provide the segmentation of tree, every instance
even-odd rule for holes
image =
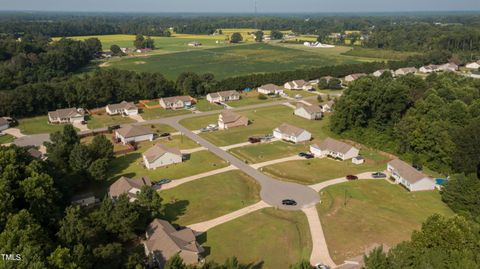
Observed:
[[[480,191],[480,179],[476,177],[477,176],[473,173],[467,176],[463,174],[458,174],[451,176],[449,181],[445,185],[441,192],[442,200],[454,211],[459,214],[472,218],[476,218],[479,223],[480,221],[480,207],[478,206],[480,203],[480,196],[478,195]]]
[[[254,33],[255,37],[255,41],[258,42],[262,42],[264,38],[264,32],[262,31],[258,31]]]
[[[141,49],[145,48],[145,39],[143,35],[139,34],[137,34],[133,44],[136,49]]]
[[[364,268],[367,269],[388,269],[392,268],[391,264],[390,264],[386,254],[383,250],[383,245],[372,250],[368,255],[364,255],[364,261],[365,265]]]
[[[105,158],[101,158],[96,160],[92,162],[88,168],[88,172],[93,179],[98,180],[105,180],[107,176],[108,167],[110,162],[109,161],[109,160]]]
[[[303,260],[295,264],[290,266],[289,269],[313,269],[313,267],[310,263],[310,262],[306,260]]]
[[[113,159],[114,157],[114,147],[111,141],[104,135],[96,135],[89,146],[90,154],[93,159],[99,159],[103,158],[109,160]]]
[[[99,39],[97,38],[89,38],[84,41],[88,49],[88,53],[92,55],[94,55],[102,52],[102,45]]]
[[[223,34],[223,30],[221,29],[219,29],[218,32],[219,35],[222,35]]]
[[[69,161],[70,168],[75,172],[83,172],[87,170],[92,162],[92,156],[91,158],[89,147],[83,144],[76,144],[73,148],[70,154]]]
[[[243,36],[238,32],[236,32],[232,34],[230,40],[231,43],[239,43],[243,41]]]
[[[110,50],[114,56],[123,56],[124,54],[119,46],[115,44],[113,44],[112,46],[111,44]]]
[[[183,259],[177,254],[176,254],[168,260],[167,261],[164,267],[164,269],[187,269],[187,267],[183,261]]]
[[[260,93],[257,98],[260,100],[265,100],[269,98],[264,94]]]
[[[143,186],[140,192],[137,196],[137,201],[141,207],[144,211],[144,218],[147,223],[152,221],[155,218],[161,217],[162,209],[162,200],[160,196],[157,191],[152,188],[148,186]]]
[[[479,164],[480,166],[480,118],[476,118],[469,123],[465,126],[460,128],[454,135],[453,141],[455,141],[455,152],[452,157],[455,171],[467,173],[472,173],[476,171]]]
[[[75,269],[80,268],[74,261],[74,260],[69,249],[68,248],[64,248],[60,246],[56,248],[54,252],[52,252],[48,258],[48,262],[51,267],[51,268],[60,269]]]
[[[283,33],[277,30],[272,30],[270,35],[272,40],[278,40],[283,39]]]

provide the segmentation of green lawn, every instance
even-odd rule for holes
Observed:
[[[317,94],[311,92],[300,90],[291,90],[285,89],[284,92],[289,96],[293,98],[294,97],[297,95],[300,95],[302,98],[312,96],[317,96]]]
[[[397,60],[404,60],[409,57],[419,55],[419,53],[415,52],[407,52],[382,49],[364,48],[360,47],[354,47],[354,48],[348,51],[343,53],[343,55],[359,57],[378,58],[382,59]]]
[[[232,149],[229,152],[240,159],[248,162],[249,163],[258,163],[290,156],[295,155],[302,151],[308,151],[308,146],[301,144],[294,144],[282,141],[272,142],[273,143],[251,145]]]
[[[311,238],[307,220],[304,214],[299,211],[285,211],[268,208],[247,215],[215,227],[208,231],[205,235],[200,237],[200,241],[207,240],[203,245],[210,254],[205,259],[221,262],[232,256],[236,256],[241,263],[250,264],[264,261],[263,268],[288,269],[290,264],[296,263],[303,259],[309,259],[310,254],[312,247]]]
[[[244,106],[253,105],[264,103],[272,101],[276,101],[281,100],[281,99],[274,97],[268,97],[268,99],[264,100],[258,99],[258,92],[254,91],[247,93],[242,93],[241,98],[240,100],[234,101],[230,101],[229,100],[228,105],[232,107],[240,107]]]
[[[111,116],[106,113],[102,114],[99,114],[91,115],[87,117],[87,124],[88,128],[93,129],[107,127],[113,125],[131,123],[136,122],[136,121],[128,117],[124,117],[119,115]]]
[[[33,134],[48,133],[52,133],[58,131],[62,131],[64,127],[64,124],[52,124],[48,123],[48,116],[39,116],[37,117],[20,119],[18,128],[20,129],[22,133],[28,135]]]
[[[270,175],[276,178],[287,181],[295,182],[308,185],[317,183],[336,178],[343,177],[350,174],[356,174],[369,171],[382,171],[386,169],[386,164],[369,164],[365,163],[360,165],[353,164],[350,160],[344,161],[336,161],[329,158],[316,158],[308,160],[291,161],[268,166],[262,168],[262,172]]]
[[[362,148],[359,153],[362,156],[368,159],[375,161],[385,161],[389,160],[389,158],[385,156],[374,150],[370,149]]]
[[[323,202],[317,205],[330,254],[337,264],[341,264],[344,260],[361,254],[374,243],[384,243],[391,247],[400,242],[409,239],[412,231],[420,229],[422,223],[430,215],[437,213],[449,216],[453,214],[449,208],[443,203],[437,191],[417,192],[409,192],[400,186],[391,184],[384,180],[360,180],[331,186],[323,190],[321,196]]]
[[[293,109],[282,105],[278,105],[259,109],[237,112],[246,116],[251,122],[250,126],[234,128],[229,130],[218,131],[207,133],[202,133],[201,136],[218,146],[224,146],[239,143],[246,142],[249,136],[272,134],[274,128],[278,127],[283,123],[289,123],[301,128],[304,128],[312,133],[315,139],[323,139],[329,136],[333,136],[328,127],[329,117],[328,115],[321,120],[315,121],[306,120],[297,116],[293,115]],[[190,129],[195,130],[204,127],[209,123],[217,123],[217,115],[208,116],[182,120],[181,124]]]
[[[195,106],[197,109],[198,110],[204,112],[206,111],[219,110],[223,109],[223,107],[219,105],[212,103],[209,102],[205,99],[199,99]]]
[[[202,151],[191,154],[189,159],[181,163],[159,168],[155,170],[149,170],[143,167],[141,163],[142,159],[142,153],[150,147],[146,146],[138,150],[116,158],[112,161],[108,175],[109,178],[117,178],[121,176],[133,177],[148,176],[153,181],[154,181],[164,178],[177,179],[198,174],[205,172],[222,168],[229,165],[224,161],[208,151]]]
[[[196,180],[192,182],[181,185],[172,189],[161,191],[160,194],[164,202],[167,219],[180,225],[188,225],[212,219],[232,212],[260,201],[259,193],[261,188],[256,181],[242,172],[237,170],[216,175]]]
[[[183,109],[173,110],[169,109],[157,108],[149,109],[145,108],[141,110],[141,115],[143,119],[148,120],[162,118],[167,117],[171,117],[180,115],[189,114],[191,113],[191,111]]]
[[[298,69],[350,63],[358,63],[362,61],[356,57],[346,56],[340,55],[341,52],[334,50],[325,50],[307,51],[303,49],[294,48],[265,44],[245,44],[247,45],[229,46],[223,46],[219,48],[195,50],[186,51],[181,53],[173,53],[161,55],[154,55],[147,57],[126,57],[121,59],[117,59],[107,62],[109,67],[129,70],[141,72],[157,72],[160,70],[168,79],[175,79],[181,72],[213,73],[217,79],[256,73],[277,72]]]
[[[4,144],[13,142],[15,138],[15,137],[12,136],[8,134],[5,134],[0,136],[0,144]]]
[[[176,129],[168,125],[164,124],[144,124],[146,125],[141,125],[147,128],[149,128],[156,133],[159,134],[167,132],[171,133],[176,132]]]

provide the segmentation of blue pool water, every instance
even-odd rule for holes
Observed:
[[[442,178],[436,178],[435,180],[437,185],[443,185],[449,180]]]

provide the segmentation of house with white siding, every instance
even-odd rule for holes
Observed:
[[[68,108],[64,109],[60,109],[53,111],[48,112],[48,118],[50,123],[77,123],[85,121],[85,111],[81,108]]]
[[[394,159],[387,164],[387,170],[392,179],[396,181],[394,182],[402,185],[410,191],[414,191],[435,190],[435,182],[432,178],[425,175],[408,164],[404,162],[399,159]]]
[[[310,146],[310,152],[316,156],[320,158],[327,157],[337,158],[342,160],[346,160],[354,158],[359,155],[359,149],[353,146],[343,142],[331,138],[327,138],[319,144],[314,144]]]
[[[302,103],[298,103],[296,108],[294,112],[294,114],[300,117],[310,120],[316,120],[321,119],[323,115],[322,110],[320,106],[314,105],[307,105]]]
[[[159,167],[166,166],[171,164],[180,163],[183,161],[183,156],[178,148],[171,148],[161,144],[156,144],[143,153],[143,163],[147,169],[155,169]]]
[[[407,67],[403,68],[400,68],[395,71],[395,76],[400,76],[409,74],[413,74],[417,72],[417,69],[414,67]]]
[[[383,75],[383,73],[387,72],[391,73],[391,70],[389,69],[379,69],[381,70],[377,70],[371,74],[376,77],[381,77],[379,76]]]
[[[260,93],[268,95],[275,94],[282,94],[284,93],[283,88],[282,90],[279,86],[272,84],[265,84],[267,85],[263,85],[257,88],[257,91]]]
[[[160,106],[165,109],[179,109],[191,107],[195,102],[195,99],[190,96],[175,96],[173,97],[169,97],[161,98],[159,101]]]
[[[311,133],[305,130],[289,124],[285,123],[282,124],[273,131],[273,136],[276,138],[295,143],[298,143],[310,141],[312,136]]]
[[[123,102],[116,104],[110,104],[106,106],[106,110],[107,114],[111,115],[115,115],[119,114],[127,116],[133,115],[137,115],[138,113],[138,107],[132,102],[121,101]]]
[[[3,118],[1,116],[0,118],[0,132],[9,128],[9,122]]]
[[[219,115],[218,121],[218,125],[220,130],[230,129],[232,128],[244,126],[248,126],[249,122],[248,118],[244,116],[230,110],[223,110]]]
[[[152,183],[148,177],[144,177],[137,179],[133,179],[123,176],[122,176],[112,184],[109,188],[108,194],[111,199],[119,198],[118,197],[123,194],[126,194],[131,203],[137,199],[137,196],[140,192],[142,187],[145,186],[151,187]]]
[[[348,84],[349,83],[354,81],[362,77],[367,76],[367,74],[363,73],[353,73],[355,74],[351,74],[346,76],[345,75],[344,82]]]
[[[320,105],[321,109],[323,113],[330,112],[334,111],[333,110],[333,109],[335,102],[332,100],[329,101],[322,105]]]
[[[128,125],[119,129],[115,130],[115,138],[120,140],[123,144],[126,144],[130,142],[152,141],[153,141],[154,137],[154,132],[142,126],[134,125]]]
[[[469,69],[473,69],[478,70],[480,67],[480,59],[479,61],[467,63],[465,67]]]
[[[286,89],[293,90],[312,90],[313,88],[313,87],[310,83],[305,81],[306,80],[293,80],[295,81],[291,81],[284,84],[284,88]]]
[[[229,90],[231,91],[223,91],[211,93],[207,94],[206,99],[211,103],[215,103],[231,101],[238,100],[240,99],[240,95],[237,91],[233,90]]]

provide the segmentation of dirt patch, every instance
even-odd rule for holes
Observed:
[[[106,62],[103,63],[98,66],[101,67],[106,67],[110,66],[110,63]]]
[[[144,61],[135,61],[134,64],[139,65],[146,64],[146,62]]]

